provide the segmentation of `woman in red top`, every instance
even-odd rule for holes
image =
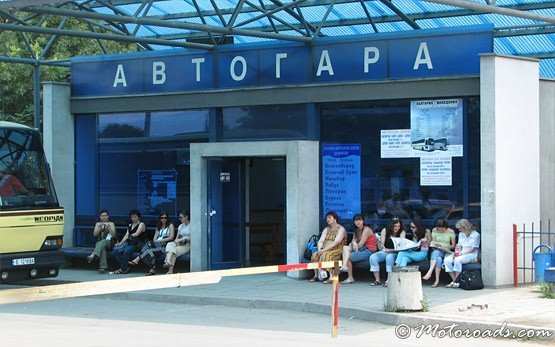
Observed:
[[[343,284],[354,283],[355,281],[353,276],[352,265],[353,262],[358,262],[369,259],[372,254],[377,251],[377,239],[375,234],[371,227],[364,224],[364,220],[362,214],[356,214],[353,219],[354,236],[352,242],[347,246],[343,246],[343,266],[341,270],[348,272],[348,277],[342,282]]]

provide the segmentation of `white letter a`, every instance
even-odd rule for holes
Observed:
[[[117,85],[121,83],[123,87],[127,87],[126,79],[124,70],[122,65],[120,64],[118,64],[118,65],[115,78],[113,84],[113,88],[117,87]]]
[[[419,65],[424,64],[426,64],[427,68],[431,70],[433,66],[429,52],[426,42],[422,42],[419,47],[416,59],[413,67],[413,71],[419,69]]]

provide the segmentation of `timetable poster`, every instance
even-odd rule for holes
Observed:
[[[360,194],[361,190],[360,167],[361,148],[360,144],[324,144],[322,150],[322,174],[323,210],[324,214],[330,211],[334,211],[338,213],[339,217],[343,219],[352,219],[354,215],[360,213]]]
[[[419,154],[416,156],[434,156],[438,157],[449,156],[463,156],[463,99],[439,99],[437,100],[427,100],[411,101],[410,112],[411,116],[411,136],[412,148]]]
[[[174,170],[138,170],[138,199],[137,203],[139,211],[145,215],[156,215],[161,211],[166,211],[172,215],[176,215],[176,201],[177,179],[177,172]]]

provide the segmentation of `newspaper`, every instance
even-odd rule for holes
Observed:
[[[396,252],[408,250],[415,250],[419,248],[421,244],[421,240],[417,242],[415,242],[405,238],[391,237],[392,243],[393,241],[394,250],[388,250],[391,252]]]

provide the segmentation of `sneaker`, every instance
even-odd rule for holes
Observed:
[[[453,282],[452,282],[447,285],[445,286],[448,288],[452,288],[455,283]]]
[[[451,287],[452,288],[459,288],[460,284],[458,283],[453,283]]]
[[[343,273],[348,272],[348,268],[344,266],[340,268],[340,272]]]

